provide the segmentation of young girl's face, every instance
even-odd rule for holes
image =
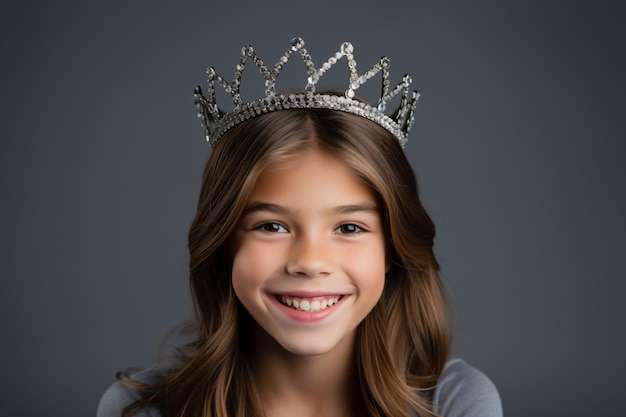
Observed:
[[[232,274],[232,282],[236,295],[260,328],[286,350],[297,355],[319,355],[339,349],[352,349],[355,329],[377,303],[383,290],[386,267],[385,245],[379,207],[371,190],[353,175],[352,171],[333,155],[315,150],[311,150],[267,170],[261,175],[255,186],[235,236],[235,250]]]

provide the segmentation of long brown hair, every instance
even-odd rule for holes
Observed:
[[[432,250],[435,228],[419,199],[415,176],[396,138],[378,125],[358,116],[331,110],[309,109],[293,109],[264,114],[240,124],[226,133],[215,146],[206,166],[197,211],[189,232],[190,280],[194,303],[196,338],[182,350],[175,365],[166,370],[157,383],[142,383],[123,373],[117,378],[125,385],[143,393],[143,398],[124,409],[125,417],[149,405],[158,405],[169,417],[262,417],[263,413],[249,362],[252,319],[238,301],[231,286],[232,254],[229,249],[229,239],[237,225],[258,177],[267,168],[299,153],[319,149],[336,155],[372,190],[380,202],[391,268],[386,276],[383,294],[376,306],[358,327],[355,351],[358,386],[355,403],[360,415],[383,417],[409,416],[412,409],[420,415],[435,415],[428,401],[428,391],[436,385],[449,353],[449,328],[447,306],[438,271],[438,265]]]

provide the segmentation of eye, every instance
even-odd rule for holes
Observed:
[[[347,223],[341,225],[335,229],[335,232],[341,234],[346,234],[353,235],[365,232],[364,228],[354,223]]]
[[[286,233],[288,232],[286,228],[280,224],[275,222],[267,222],[269,223],[265,223],[258,225],[255,229],[255,230],[259,230],[264,232],[275,233]]]

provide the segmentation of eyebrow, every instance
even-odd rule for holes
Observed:
[[[360,212],[375,214],[379,214],[378,206],[366,203],[359,203],[357,204],[351,204],[334,207],[327,211],[332,214],[350,214]],[[246,207],[243,214],[244,216],[261,211],[265,211],[283,215],[289,213],[289,210],[285,207],[276,204],[259,202],[255,202]]]
[[[267,203],[257,202],[249,205],[244,209],[243,216],[248,215],[255,212],[264,211],[280,214],[285,214],[289,211],[287,209],[279,205]]]

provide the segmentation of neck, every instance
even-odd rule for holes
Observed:
[[[356,378],[354,366],[354,333],[332,352],[311,356],[295,355],[287,351],[262,329],[256,328],[254,340],[253,370],[261,402],[267,416],[274,417],[291,417],[295,415],[302,417],[342,417],[351,415]]]

